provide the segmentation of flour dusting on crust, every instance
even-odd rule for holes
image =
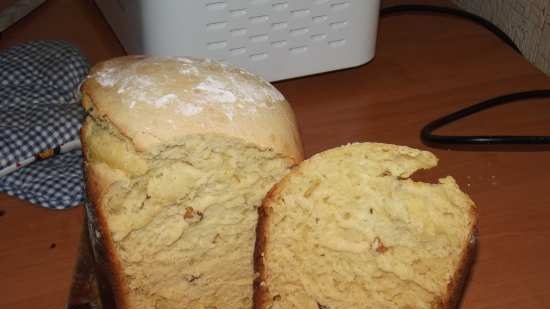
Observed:
[[[165,106],[173,101],[176,102],[179,100],[178,96],[172,93],[168,94],[167,94],[155,100],[155,101],[153,104],[157,107],[161,107]]]
[[[101,70],[95,73],[93,77],[97,80],[100,85],[104,87],[110,87],[114,86],[118,79],[116,75],[117,68],[106,68],[105,70]]]
[[[206,59],[199,59],[183,57],[171,58],[149,57],[151,58],[136,58],[131,64],[125,63],[109,62],[101,69],[95,71],[91,77],[104,88],[111,88],[119,94],[121,103],[125,103],[131,109],[139,106],[150,107],[157,109],[172,108],[175,113],[187,116],[196,115],[206,110],[221,110],[230,121],[237,115],[245,116],[254,113],[259,109],[271,108],[279,102],[284,101],[282,94],[266,81],[244,70],[225,64]]]
[[[191,116],[199,113],[202,111],[202,107],[192,104],[182,104],[177,107],[177,112],[184,115],[189,116]]]
[[[211,76],[207,76],[205,80],[200,83],[193,88],[195,89],[204,91],[205,95],[205,99],[211,101],[217,101],[221,103],[233,103],[237,101],[236,97],[231,90],[227,88],[228,84],[224,83],[221,79],[217,79]]]

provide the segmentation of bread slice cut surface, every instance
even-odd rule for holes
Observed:
[[[437,158],[430,153],[402,146],[372,143],[356,143],[323,152],[303,162],[273,188],[262,205],[257,233],[256,254],[256,271],[260,274],[255,286],[255,309],[316,309],[451,308],[456,304],[465,275],[474,252],[476,219],[474,202],[459,189],[452,177],[443,178],[436,184],[413,181],[408,177],[418,169],[429,169],[437,164]]]
[[[172,145],[152,155],[139,154],[112,133],[92,122],[86,125],[85,134],[89,145],[94,147],[88,153],[89,186],[101,187],[95,184],[108,184],[101,194],[90,196],[99,209],[105,240],[111,248],[111,262],[119,266],[113,268],[114,281],[128,308],[236,308],[250,308],[252,299],[252,283],[254,278],[252,260],[257,219],[257,208],[265,194],[287,171],[292,162],[287,158],[235,139],[206,134],[186,137],[180,145]],[[100,149],[118,149],[115,154]]]

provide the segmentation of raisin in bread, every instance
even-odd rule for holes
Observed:
[[[459,189],[452,177],[440,179],[438,185],[413,181],[408,177],[418,169],[429,169],[437,164],[437,158],[431,153],[402,146],[371,143],[358,143],[344,146],[320,153],[301,163],[272,189],[261,206],[257,233],[256,256],[256,269],[259,274],[255,288],[255,309],[329,309],[450,308],[455,306],[474,251],[476,219],[475,206],[471,199]]]
[[[212,61],[189,58],[165,58],[130,56],[106,61],[94,67],[82,87],[83,105],[89,114],[81,130],[91,221],[95,222],[97,239],[106,253],[109,282],[114,286],[114,296],[119,309],[197,309],[202,308],[243,309],[252,307],[253,257],[258,208],[269,189],[288,172],[290,167],[302,160],[302,149],[293,112],[284,98],[273,86],[256,76],[237,68]]]

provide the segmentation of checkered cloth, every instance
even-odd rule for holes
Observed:
[[[57,146],[78,138],[78,133],[84,114],[79,102],[80,98],[78,88],[88,71],[88,63],[78,49],[66,43],[55,41],[37,41],[16,46],[0,52],[0,169],[30,157],[37,153]],[[64,209],[77,205],[83,201],[83,187],[80,150],[76,150],[42,161],[36,162],[0,178],[0,190],[48,208]]]

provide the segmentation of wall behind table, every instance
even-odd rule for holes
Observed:
[[[490,20],[510,36],[528,60],[548,75],[550,74],[550,1],[546,0],[516,0],[512,1],[494,0],[453,0],[459,7]]]

